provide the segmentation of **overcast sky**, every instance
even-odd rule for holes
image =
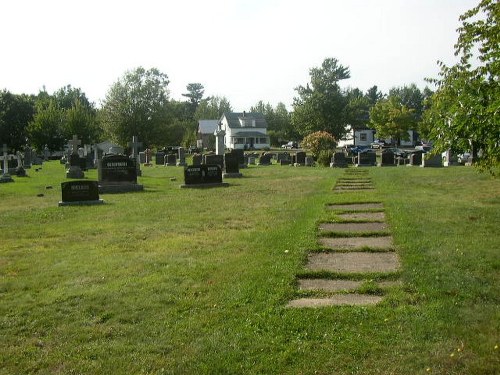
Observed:
[[[344,81],[343,86],[357,87],[365,91],[375,84],[385,93],[392,87],[413,83],[425,88],[424,78],[438,76],[437,59],[449,64],[454,61],[453,46],[456,41],[460,15],[477,4],[479,0],[142,0],[89,0],[83,1],[59,0],[6,0],[0,2],[0,32],[2,36],[0,66],[0,88],[16,93],[36,94],[45,86],[49,94],[69,84],[84,91],[89,99],[99,106],[110,87],[128,70],[141,66],[147,69],[154,67],[169,76],[171,98],[181,99],[188,83],[199,82],[205,87],[205,95],[220,95],[229,99],[235,111],[248,110],[260,100],[275,105],[282,101],[290,110],[296,87],[309,81],[309,68],[320,66],[325,57],[334,57],[351,70],[351,79]]]

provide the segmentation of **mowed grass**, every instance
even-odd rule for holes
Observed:
[[[369,168],[376,191],[336,193],[331,189],[345,170],[324,168],[263,167],[253,166],[242,171],[245,177],[229,181],[230,187],[213,189],[180,189],[183,168],[143,167],[144,193],[102,194],[105,206],[57,207],[65,169],[57,162],[49,162],[38,172],[28,170],[30,177],[0,187],[0,373],[5,374],[256,374],[497,374],[500,367],[500,238],[500,181],[465,167],[433,169],[411,168]],[[400,276],[403,285],[388,290],[382,303],[371,307],[334,307],[315,309],[288,309],[285,303],[298,296],[297,276],[303,272],[307,253],[321,249],[317,242],[317,223],[335,219],[335,214],[324,208],[329,203],[382,201],[402,265]],[[96,171],[88,171],[87,178],[96,179]]]

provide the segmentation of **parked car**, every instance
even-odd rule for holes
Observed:
[[[346,148],[346,152],[347,152],[349,156],[354,156],[360,153],[374,152],[373,150],[368,147],[370,146],[354,146]]]
[[[370,147],[373,149],[379,149],[385,146],[386,145],[384,141],[382,140],[375,140],[375,141],[371,143]]]
[[[465,163],[470,161],[471,155],[469,152],[465,152],[461,154],[458,154],[457,156],[459,165],[460,164],[465,164]]]
[[[415,150],[422,151],[425,153],[429,152],[432,148],[432,146],[423,144],[421,145],[417,145],[415,148]]]
[[[295,149],[293,148],[297,149],[298,147],[298,143],[294,141],[291,141],[281,146],[282,148],[287,149]]]

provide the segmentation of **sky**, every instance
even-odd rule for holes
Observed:
[[[188,83],[201,83],[205,89],[205,96],[225,96],[236,112],[247,110],[261,100],[274,106],[281,102],[291,111],[296,86],[309,83],[309,69],[320,66],[325,58],[335,58],[350,69],[351,78],[342,82],[341,87],[356,87],[364,91],[376,84],[384,94],[392,87],[414,84],[423,89],[426,85],[425,77],[438,77],[438,60],[450,64],[456,61],[453,47],[457,40],[460,15],[477,5],[478,0],[292,0],[111,0],[9,0],[0,2],[0,32],[2,36],[2,56],[0,60],[0,88],[16,94],[36,94],[45,87],[50,94],[67,85],[81,89],[99,108],[111,86],[127,72],[141,66],[147,69],[156,68],[169,76],[170,98],[183,101]]]

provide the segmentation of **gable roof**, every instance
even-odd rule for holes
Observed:
[[[199,120],[198,123],[199,125],[198,132],[202,134],[214,134],[214,133],[218,126],[218,120]]]
[[[240,118],[243,118],[249,120],[255,120],[255,128],[267,128],[267,122],[264,115],[262,113],[254,112],[225,112],[222,117],[225,117],[227,120],[229,128],[241,128],[246,127],[241,125]]]

